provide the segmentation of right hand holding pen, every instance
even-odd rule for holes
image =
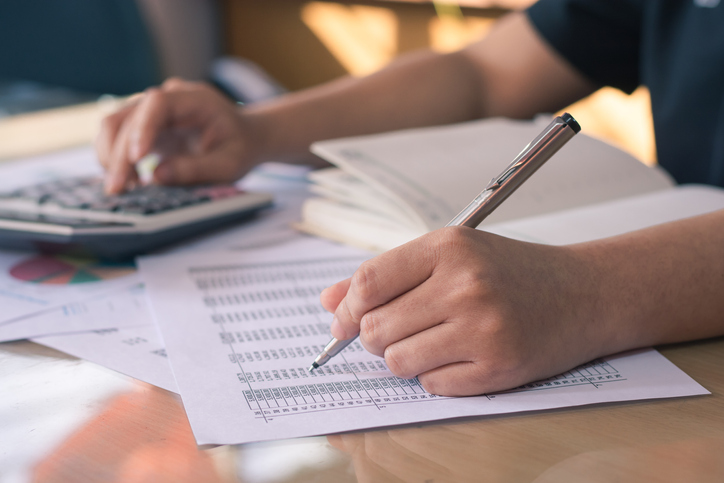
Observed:
[[[507,389],[559,373],[612,351],[605,333],[607,327],[589,315],[597,312],[590,306],[598,300],[598,288],[580,251],[574,247],[558,247],[522,242],[463,227],[449,227],[432,232],[364,263],[353,276],[326,289],[320,298],[324,307],[335,314],[331,329],[334,338],[344,340],[359,334],[360,342],[371,353],[383,357],[392,374],[405,378],[417,377],[428,392],[450,396],[474,395]]]
[[[158,88],[153,88],[130,100],[128,105],[104,119],[96,144],[97,153],[101,163],[107,170],[105,186],[107,194],[117,194],[138,181],[135,165],[148,154],[154,152],[161,156],[161,160],[153,175],[155,182],[161,184],[184,184],[233,181],[245,174],[254,164],[254,137],[250,122],[240,115],[238,107],[213,88],[204,84],[171,79]]]

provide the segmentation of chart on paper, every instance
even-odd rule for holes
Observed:
[[[333,382],[311,382],[306,384],[276,385],[269,387],[259,387],[254,384],[260,374],[238,373],[239,381],[250,386],[244,393],[249,410],[254,412],[255,417],[268,421],[275,417],[292,415],[310,411],[320,411],[372,406],[382,410],[388,405],[430,402],[447,398],[427,393],[417,379],[402,379],[394,376],[365,378],[363,373],[368,370],[366,364],[344,364],[338,365],[334,372],[340,371],[344,374],[352,374],[356,377]],[[484,395],[488,400],[517,392],[554,389],[584,385],[599,388],[601,384],[627,380],[624,376],[613,368],[611,364],[603,360],[598,360],[552,378],[536,382],[508,391],[492,395]],[[297,370],[291,369],[289,373],[283,370],[265,374],[267,378],[285,383],[300,378]],[[381,360],[369,364],[377,369],[385,372],[386,368]]]
[[[227,350],[228,361],[238,369],[236,377],[243,390],[248,409],[254,412],[255,417],[269,421],[276,416],[360,406],[379,406],[394,392],[401,397],[428,397],[417,381],[407,381],[391,377],[362,377],[388,372],[382,360],[363,360],[369,357],[359,342],[354,342],[332,362],[311,373],[305,369],[328,341],[331,316],[320,306],[319,295],[324,288],[351,275],[367,257],[341,257],[337,258],[192,268],[189,274],[203,299],[210,320],[217,329],[219,344]]]
[[[217,266],[206,268],[192,268],[189,273],[200,293],[209,312],[209,317],[218,329],[219,343],[228,349],[228,360],[238,368],[237,378],[242,387],[247,406],[257,418],[268,420],[278,416],[309,412],[371,406],[382,409],[387,405],[437,400],[441,397],[426,392],[417,379],[404,379],[391,375],[383,360],[369,355],[357,340],[332,361],[310,373],[305,369],[328,341],[330,315],[320,306],[319,295],[323,289],[335,282],[351,276],[365,258],[345,258],[319,259],[282,263]],[[515,392],[598,384],[625,380],[624,376],[605,360],[597,360],[555,377],[526,385],[509,392]],[[264,323],[262,327],[249,328],[249,323]]]
[[[310,373],[307,368],[329,339],[329,326],[333,317],[320,306],[319,295],[325,287],[349,277],[369,255],[320,241],[304,241],[267,249],[176,257],[141,257],[139,264],[185,407],[198,444],[252,442],[459,417],[545,409],[596,403],[703,393],[707,392],[653,349],[597,360],[557,376],[502,393],[464,398],[443,397],[427,393],[416,379],[398,379],[387,369],[384,360],[365,351],[357,340],[324,366]]]

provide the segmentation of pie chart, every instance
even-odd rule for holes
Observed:
[[[38,284],[60,285],[90,283],[118,278],[134,273],[136,269],[132,262],[119,263],[103,261],[92,258],[61,256],[39,255],[23,260],[12,267],[9,272],[12,277],[18,280]]]

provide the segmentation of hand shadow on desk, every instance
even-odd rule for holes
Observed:
[[[476,482],[533,481],[529,469],[518,465],[519,459],[536,450],[537,442],[533,440],[523,440],[521,445],[515,447],[499,442],[496,432],[487,431],[485,421],[471,423],[438,425],[361,433],[354,433],[328,436],[328,440],[332,446],[352,456],[355,473],[359,483],[410,482],[453,482],[457,483]]]
[[[724,438],[706,437],[707,429],[695,426],[693,434],[679,431],[676,424],[663,424],[635,414],[646,405],[633,405],[626,416],[609,415],[610,424],[596,425],[597,418],[584,410],[493,418],[467,423],[459,423],[327,436],[331,445],[351,456],[359,483],[411,482],[500,483],[506,482],[547,483],[585,482],[590,483],[677,482],[724,482]],[[676,439],[680,434],[689,434],[691,439]],[[615,432],[622,426],[628,426],[628,431]]]
[[[724,481],[724,438],[702,438],[652,446],[588,452],[569,458],[550,468],[533,481],[536,483],[555,483],[579,481],[590,483],[628,483],[649,482],[672,483],[686,482],[707,483],[719,483]]]

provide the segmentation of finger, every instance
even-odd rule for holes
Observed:
[[[101,126],[95,142],[96,153],[100,163],[104,168],[108,168],[111,163],[111,157],[114,145],[120,129],[132,110],[134,106],[128,106],[115,113],[105,117],[101,122]]]
[[[525,375],[510,371],[500,371],[484,368],[478,363],[467,361],[460,361],[433,369],[417,376],[421,384],[427,392],[438,395],[455,397],[486,394],[517,387],[530,381]]]
[[[133,129],[131,130],[130,137],[129,157],[131,162],[136,163],[151,151],[158,137],[161,130],[168,125],[170,121],[168,100],[164,94],[158,89],[148,89],[135,110],[133,117]]]
[[[479,395],[495,391],[503,388],[487,382],[475,371],[479,370],[473,362],[463,361],[465,362],[458,362],[443,366],[421,374],[417,376],[421,384],[426,391],[432,394],[454,397]]]
[[[177,77],[170,77],[162,83],[161,89],[168,92],[184,90],[189,90],[198,85],[198,83],[194,82],[189,82]]]
[[[210,115],[216,111],[211,98],[213,94],[208,89],[200,88],[177,87],[171,82],[171,88],[167,87],[168,81],[162,89],[151,89],[147,90],[134,113],[134,128],[131,134],[131,158],[135,163],[148,154],[153,148],[161,132],[168,127],[192,127],[203,126],[212,121]]]
[[[341,301],[347,293],[352,278],[348,278],[337,283],[323,290],[320,295],[320,301],[325,310],[334,314],[334,312]]]
[[[447,288],[452,282],[448,280],[440,281],[433,275],[418,286],[387,303],[369,311],[360,320],[360,341],[369,352],[382,356],[388,346],[416,334],[431,328],[444,322],[456,307],[454,299],[454,291]]]
[[[227,150],[218,150],[213,152],[199,155],[182,155],[164,158],[153,173],[154,182],[167,185],[185,185],[199,183],[228,182],[235,181],[243,174],[235,155]]]
[[[136,126],[139,122],[139,117],[143,116],[146,109],[145,104],[148,100],[148,96],[134,96],[135,100],[127,104],[122,110],[114,121],[122,120],[117,127],[117,132],[109,147],[106,163],[107,174],[106,175],[105,190],[107,194],[116,194],[122,192],[126,186],[138,179],[137,174],[133,165],[134,160],[131,152],[134,148],[131,137],[136,130]]]
[[[473,358],[466,357],[466,334],[460,334],[457,324],[449,323],[444,323],[418,333],[389,345],[384,350],[382,354],[389,369],[396,376],[409,379],[452,363],[467,362]]]
[[[123,191],[126,186],[135,176],[135,169],[128,159],[128,139],[130,127],[126,122],[121,128],[112,149],[111,160],[105,180],[105,190],[107,194],[117,194]]]
[[[415,287],[427,279],[433,271],[435,258],[432,254],[436,251],[431,247],[435,236],[426,235],[363,263],[353,276],[348,293],[336,309],[332,328],[344,339],[358,335],[360,320],[365,313],[391,300]]]

